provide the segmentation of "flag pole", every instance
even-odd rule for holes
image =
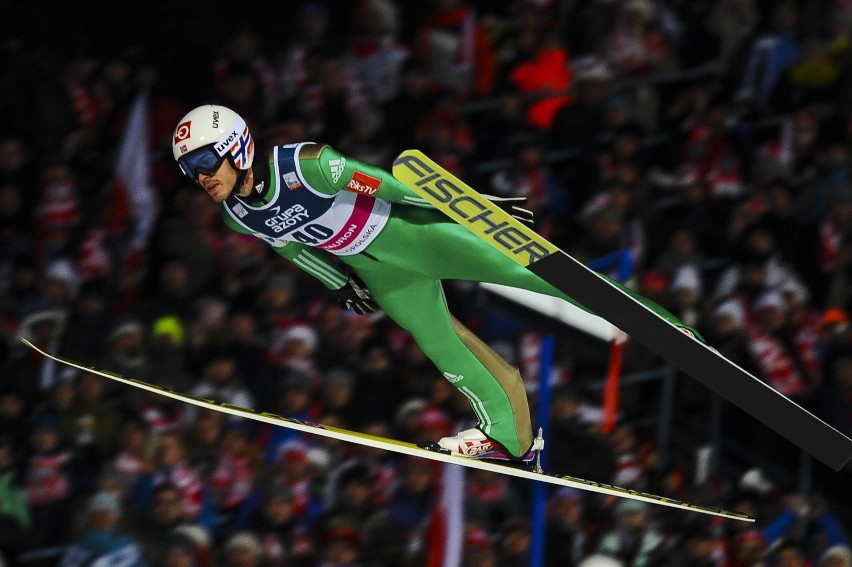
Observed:
[[[542,337],[540,351],[539,379],[537,411],[539,426],[545,439],[548,440],[549,425],[550,383],[553,367],[555,339],[553,335],[549,334]],[[531,567],[543,567],[545,555],[544,550],[546,543],[546,513],[547,489],[543,483],[536,483],[533,488],[532,532]],[[545,441],[545,448],[540,454],[541,466],[548,471],[548,454],[547,445]]]

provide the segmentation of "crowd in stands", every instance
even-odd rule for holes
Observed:
[[[104,2],[98,17],[75,26],[69,2],[47,18],[35,5],[10,8],[19,21],[0,41],[0,565],[145,565],[157,567],[423,566],[430,548],[428,528],[441,474],[436,464],[199,409],[54,363],[20,344],[18,337],[75,360],[195,396],[411,442],[433,440],[472,425],[472,411],[405,333],[380,315],[365,317],[342,311],[321,285],[254,239],[226,231],[214,202],[180,175],[170,152],[172,131],[184,112],[207,101],[225,105],[244,115],[260,148],[306,140],[328,143],[352,158],[387,167],[404,148],[420,149],[485,193],[527,197],[539,232],[584,262],[629,249],[632,260],[631,286],[672,310],[723,354],[852,436],[852,3],[847,0],[592,0],[433,0],[426,2],[308,0],[259,7],[190,2],[122,13]],[[803,490],[797,449],[730,407],[725,409],[715,468],[695,461],[696,450],[706,443],[712,397],[684,376],[679,381],[673,420],[681,450],[663,461],[641,422],[659,411],[646,394],[625,395],[616,429],[601,430],[599,390],[589,388],[606,373],[606,353],[593,359],[566,336],[558,338],[547,450],[554,471],[750,514],[753,525],[565,488],[547,492],[545,548],[532,550],[531,484],[480,470],[465,473],[464,566],[527,566],[533,552],[544,552],[546,566],[731,567],[852,567],[852,474],[809,462]],[[536,408],[534,328],[520,316],[484,306],[474,285],[447,283],[448,300],[457,317],[523,370]],[[147,153],[155,199],[147,212],[154,220],[141,247],[129,245],[143,223],[116,199],[116,160],[130,112],[141,92],[148,97]],[[624,357],[624,373],[658,368],[665,362],[631,340]]]

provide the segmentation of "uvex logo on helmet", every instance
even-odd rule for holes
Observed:
[[[224,155],[231,145],[239,136],[238,132],[234,129],[224,140],[221,140],[215,144],[214,148],[218,155]]]

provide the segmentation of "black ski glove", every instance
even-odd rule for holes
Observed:
[[[519,221],[527,225],[533,225],[533,211],[520,207],[527,202],[527,197],[501,197],[485,194],[481,195],[490,201]]]
[[[378,307],[366,285],[356,275],[350,275],[347,284],[343,287],[337,290],[332,291],[342,308],[351,310],[358,314],[372,313],[376,311]]]

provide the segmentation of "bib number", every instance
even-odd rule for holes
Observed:
[[[309,245],[315,245],[322,241],[326,240],[332,237],[334,233],[333,230],[325,226],[318,224],[311,224],[292,232],[291,235],[292,239],[301,243]]]

